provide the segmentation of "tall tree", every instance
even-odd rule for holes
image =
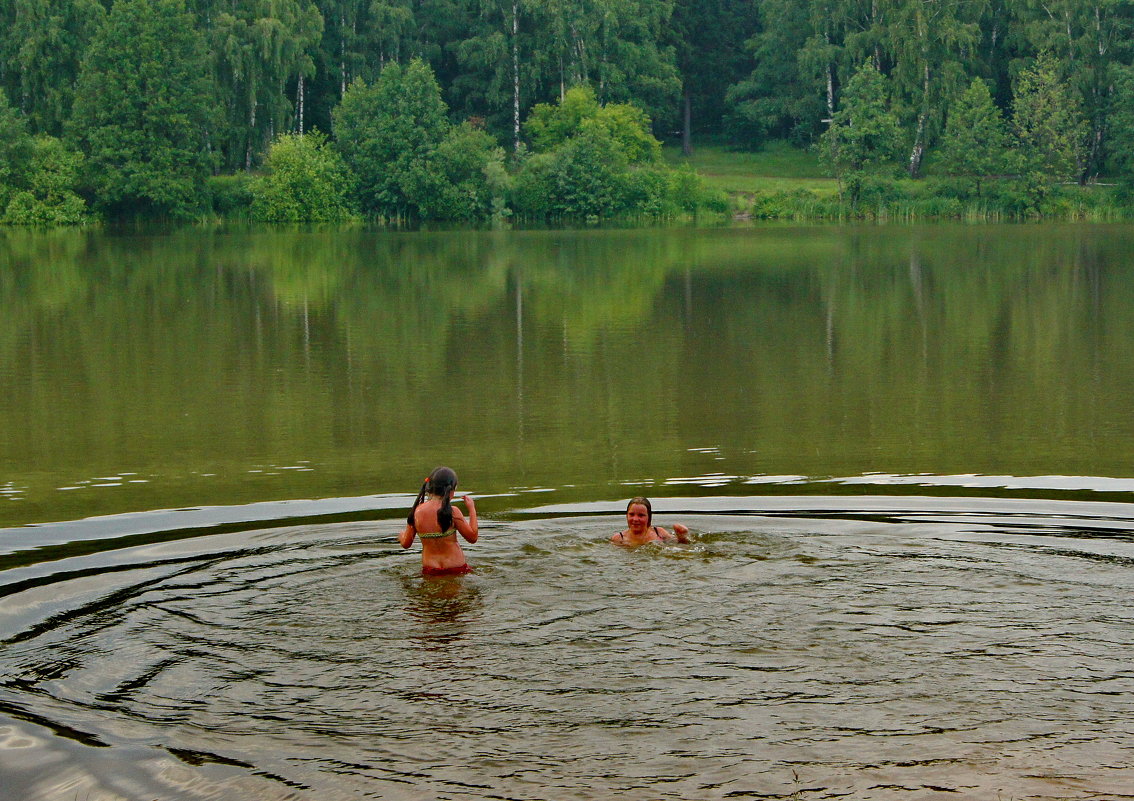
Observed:
[[[460,70],[454,77],[449,92],[453,109],[466,117],[484,117],[489,129],[508,139],[514,152],[519,148],[521,121],[538,97],[541,78],[541,59],[535,51],[538,46],[538,32],[532,8],[538,8],[538,3],[531,0],[474,0],[469,5],[470,12],[465,30],[452,45]]]
[[[414,55],[413,49],[410,45],[413,32],[417,27],[412,0],[373,0],[370,4],[370,41],[375,51],[379,69],[387,63],[396,62]]]
[[[23,185],[25,172],[32,155],[33,147],[25,116],[10,104],[4,90],[0,88],[0,213],[6,205],[10,193],[15,188]]]
[[[12,99],[26,114],[33,131],[59,135],[70,115],[74,88],[83,54],[105,16],[103,5],[97,0],[6,0],[6,12],[0,12],[0,22],[5,26],[0,38],[0,63],[4,64],[0,86],[6,86]]]
[[[1134,66],[1118,65],[1112,69],[1114,83],[1113,108],[1108,119],[1108,157],[1104,166],[1128,187],[1134,184]]]
[[[978,198],[982,193],[982,186],[987,177],[1005,173],[1009,143],[1007,125],[999,109],[995,106],[988,85],[980,79],[973,79],[968,89],[958,97],[950,107],[940,149],[941,163],[945,173],[971,181]]]
[[[897,119],[889,107],[889,92],[886,78],[875,68],[871,60],[867,59],[847,83],[830,126],[821,138],[821,150],[824,161],[848,191],[852,207],[856,205],[866,178],[892,162],[900,142],[900,127]]]
[[[1105,140],[1108,115],[1113,108],[1113,66],[1130,63],[1134,54],[1134,5],[1128,0],[1022,0],[1016,8],[1019,34],[1035,52],[1051,53],[1060,76],[1077,95],[1090,127],[1081,165],[1081,180],[1096,174],[1105,155]]]
[[[672,0],[546,0],[531,5],[532,12],[538,12],[536,24],[543,37],[537,49],[543,61],[537,67],[552,93],[541,95],[541,100],[562,98],[573,85],[590,84],[601,102],[630,102],[646,110],[652,119],[671,118],[674,102],[680,94],[680,79],[676,68],[673,48],[662,43],[662,35],[672,13]]]
[[[213,119],[213,97],[204,38],[197,30],[197,19],[186,9],[184,0],[117,0],[86,54],[79,77],[74,108],[73,133],[87,157],[85,176],[99,209],[114,216],[183,218],[194,215],[204,198],[204,180],[211,167],[207,138]]]
[[[1028,172],[1047,180],[1070,180],[1078,177],[1082,164],[1088,128],[1078,98],[1059,77],[1057,61],[1049,54],[1042,54],[1033,65],[1022,71],[1016,83],[1012,122],[1018,150]]]
[[[320,60],[325,77],[337,91],[334,95],[336,103],[341,99],[350,83],[357,77],[369,78],[368,59],[370,40],[369,33],[371,0],[319,0],[318,7],[324,22],[324,31],[320,49]]]
[[[441,97],[440,88],[430,67],[420,59],[413,59],[404,67],[396,63],[389,63],[372,86],[359,79],[351,85],[334,115],[334,133],[338,149],[358,180],[358,198],[363,212],[391,217],[418,216],[430,158],[450,129],[445,103]]]
[[[752,66],[750,73],[729,87],[726,98],[729,104],[728,127],[731,135],[747,147],[757,149],[768,139],[784,137],[802,143],[811,141],[822,129],[822,120],[829,119],[834,110],[835,68],[839,46],[831,41],[831,19],[825,15],[817,19],[811,4],[797,0],[761,0],[756,5],[759,11],[759,29],[745,43]],[[816,32],[812,23],[822,26]]]

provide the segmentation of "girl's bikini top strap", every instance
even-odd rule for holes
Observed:
[[[422,539],[431,539],[440,538],[456,534],[457,532],[456,527],[444,531],[424,533],[419,532],[418,537]]]

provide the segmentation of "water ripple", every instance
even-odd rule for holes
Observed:
[[[0,574],[0,772],[21,801],[108,795],[130,798],[507,798],[526,799],[923,798],[1121,798],[1134,783],[1134,673],[1126,662],[1134,642],[1132,520],[1128,509],[1042,501],[784,499],[668,499],[658,516],[690,524],[695,543],[625,551],[605,542],[619,519],[583,505],[486,521],[482,540],[468,550],[477,572],[454,579],[422,580],[416,557],[394,543],[397,520],[287,525],[128,545],[14,567]]]

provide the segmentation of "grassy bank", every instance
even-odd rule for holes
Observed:
[[[815,153],[792,146],[785,142],[772,142],[759,152],[744,152],[732,150],[720,145],[704,145],[696,147],[690,157],[682,156],[679,146],[666,147],[663,151],[667,161],[674,166],[690,166],[700,174],[709,188],[723,191],[733,197],[763,193],[808,191],[820,196],[834,197],[838,192],[837,182],[826,175]]]
[[[1025,186],[1016,180],[986,181],[981,196],[973,196],[970,189],[954,180],[935,175],[930,161],[921,180],[897,177],[875,182],[853,208],[841,197],[839,181],[827,176],[816,152],[773,141],[758,152],[742,152],[717,144],[696,145],[691,156],[683,156],[677,144],[664,147],[665,160],[676,167],[687,166],[699,173],[706,187],[726,194],[734,219],[829,220],[933,220],[1004,221],[1042,219],[1104,222],[1134,219],[1134,200],[1118,187],[1106,185]]]

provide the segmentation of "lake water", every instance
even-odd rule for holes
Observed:
[[[672,799],[1117,799],[1134,797],[1134,226],[773,227],[613,231],[449,232],[195,230],[158,234],[0,232],[0,782],[8,799]],[[455,467],[482,514],[481,541],[465,549],[476,572],[460,578],[422,580],[418,548],[403,552],[394,539],[422,476],[441,462]],[[624,551],[609,544],[629,495],[653,497],[658,523],[690,525],[693,543]]]

